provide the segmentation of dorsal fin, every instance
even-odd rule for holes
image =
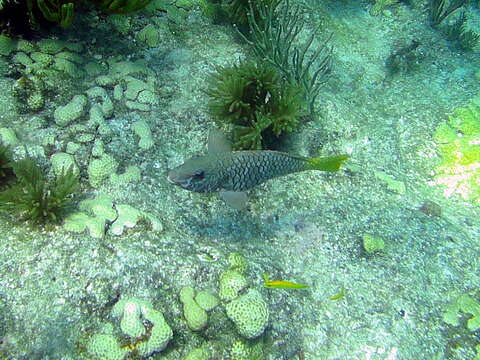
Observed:
[[[213,128],[209,131],[208,140],[208,153],[214,155],[231,151],[231,144],[227,139],[224,133],[217,129]]]

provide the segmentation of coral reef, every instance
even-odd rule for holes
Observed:
[[[188,286],[181,289],[179,297],[183,305],[183,313],[188,325],[191,330],[195,331],[199,331],[206,327],[208,319],[207,312],[199,306],[195,299],[195,292],[194,287]]]
[[[268,324],[269,312],[267,305],[258,291],[254,289],[249,289],[247,293],[232,300],[232,301],[225,305],[227,316],[234,322],[239,333],[241,335],[248,339],[252,339],[261,335]]]
[[[459,313],[462,312],[466,314],[470,314],[473,316],[467,320],[467,327],[470,331],[474,331],[480,328],[480,304],[470,296],[466,294],[460,296],[446,308],[443,318],[444,321],[449,324],[455,326],[459,325]]]
[[[113,334],[113,326],[110,324],[106,324],[101,331],[93,336],[87,346],[87,350],[90,355],[95,359],[110,360],[123,360],[128,353],[128,349],[122,348],[117,338]]]
[[[137,298],[123,298],[115,304],[112,310],[112,314],[116,321],[122,336],[127,338],[118,337],[127,342],[126,344],[121,344],[115,335],[115,327],[111,324],[105,324],[103,329],[92,337],[87,346],[87,349],[90,355],[97,359],[121,360],[128,356],[136,355],[145,358],[164,349],[173,336],[172,330],[165,320],[161,312],[154,309],[151,303],[145,300]]]
[[[132,124],[132,129],[136,135],[138,135],[140,139],[138,144],[139,148],[143,150],[147,150],[151,148],[154,144],[154,142],[150,128],[147,123],[143,120],[139,120]]]
[[[91,237],[101,238],[105,235],[107,228],[107,224],[110,224],[109,233],[119,236],[128,228],[132,228],[142,221],[149,223],[153,231],[158,232],[162,231],[163,227],[159,219],[147,212],[138,210],[128,205],[122,204],[114,204],[112,199],[107,195],[103,194],[99,194],[93,199],[88,199],[80,202],[79,206],[80,212],[73,213],[66,218],[64,224],[64,228],[68,231],[79,233],[89,230]]]
[[[246,270],[246,262],[242,255],[238,253],[231,253],[228,258],[229,268],[223,271],[219,280],[219,298],[223,301],[227,316],[234,323],[239,334],[248,339],[252,339],[261,335],[268,324],[269,315],[269,311],[268,307],[259,291],[248,287],[248,283],[243,274]]]
[[[75,95],[69,103],[64,106],[57,107],[54,113],[54,120],[57,125],[63,127],[69,124],[82,116],[85,110],[87,103],[87,98],[83,95]]]
[[[234,269],[227,269],[220,274],[219,290],[219,294],[220,298],[224,301],[229,301],[237,297],[240,292],[249,285],[246,279],[243,274]]]

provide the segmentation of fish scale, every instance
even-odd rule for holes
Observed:
[[[307,166],[306,160],[300,157],[294,156],[284,153],[268,151],[243,151],[241,152],[235,152],[227,153],[217,162],[223,170],[224,176],[231,179],[229,183],[222,187],[223,190],[232,191],[245,191],[270,179],[291,173],[306,170]]]

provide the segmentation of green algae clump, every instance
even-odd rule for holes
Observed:
[[[472,316],[468,319],[466,324],[468,329],[471,331],[477,331],[480,327],[480,305],[477,301],[467,294],[462,294],[464,295],[459,296],[455,301],[448,305],[443,316],[443,320],[447,323],[454,326],[458,326],[460,324],[459,319],[461,313],[470,314]]]
[[[447,198],[453,194],[460,195],[463,199],[476,203],[480,203],[480,94],[475,97],[466,105],[455,110],[453,114],[449,117],[448,122],[438,126],[434,134],[434,138],[438,145],[439,153],[442,159],[440,163],[436,166],[436,174],[435,179],[431,184],[444,186],[444,193]]]
[[[54,181],[47,181],[42,171],[33,159],[28,158],[12,163],[12,168],[18,182],[0,193],[0,211],[8,213],[13,216],[19,216],[24,219],[31,220],[35,223],[55,223],[59,221],[66,207],[70,202],[70,195],[75,192],[79,184],[77,175],[71,167],[56,177]]]
[[[366,253],[369,254],[380,252],[385,249],[385,244],[384,240],[380,237],[371,235],[370,234],[366,234],[362,236],[363,243],[363,247]]]
[[[32,14],[38,13],[42,14],[44,19],[52,23],[58,23],[62,28],[67,28],[71,26],[74,18],[74,4],[75,0],[27,0],[27,5]]]
[[[298,87],[282,80],[277,71],[268,64],[251,61],[243,61],[233,66],[217,67],[207,80],[208,88],[205,92],[210,98],[209,111],[219,124],[225,124],[232,127],[234,140],[234,149],[248,149],[257,150],[265,147],[266,143],[275,141],[282,134],[291,132],[297,128],[301,117],[304,113],[304,104],[301,91]]]
[[[149,4],[151,0],[89,0],[94,4],[98,5],[101,10],[110,13],[121,14],[125,14],[137,11],[142,9]]]
[[[6,184],[7,181],[13,177],[12,164],[12,157],[11,152],[9,147],[5,145],[0,140],[0,188],[2,188],[4,184]]]

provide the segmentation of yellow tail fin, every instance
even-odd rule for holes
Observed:
[[[342,164],[345,160],[349,158],[349,155],[336,155],[338,156],[325,157],[307,158],[308,165],[308,169],[334,172],[339,170]]]

